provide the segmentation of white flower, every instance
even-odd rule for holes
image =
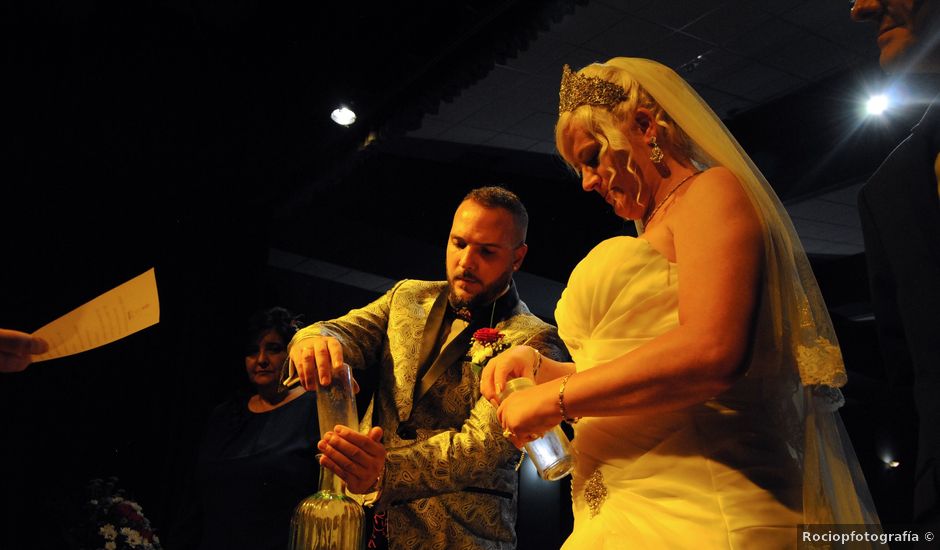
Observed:
[[[486,360],[492,357],[494,353],[492,348],[487,346],[480,346],[479,349],[473,351],[471,359],[473,363],[480,364],[484,364]]]
[[[116,543],[113,541],[108,541],[104,546],[104,550],[116,550],[117,548]]]
[[[123,527],[120,532],[125,536],[128,543],[131,547],[135,547],[141,544],[143,540],[140,534],[135,530],[131,529],[127,527]]]
[[[99,528],[99,533],[107,540],[111,541],[116,540],[117,532],[112,524],[105,524]]]

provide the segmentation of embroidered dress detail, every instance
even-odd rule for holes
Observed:
[[[593,518],[599,513],[600,509],[607,497],[608,493],[601,470],[594,470],[587,480],[584,490],[584,498],[590,509],[590,516]]]

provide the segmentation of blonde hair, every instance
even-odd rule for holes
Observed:
[[[636,202],[641,205],[640,196],[643,184],[642,176],[633,159],[633,153],[625,133],[633,122],[636,111],[641,107],[650,111],[655,125],[660,129],[657,133],[657,144],[684,164],[692,159],[704,165],[704,159],[695,159],[691,140],[669,115],[627,70],[607,63],[594,63],[581,69],[578,73],[585,76],[600,78],[623,87],[629,98],[609,108],[605,106],[582,105],[571,111],[561,113],[555,127],[556,149],[570,168],[580,176],[580,170],[571,162],[572,152],[565,149],[565,134],[572,124],[576,123],[600,143],[599,156],[621,150],[627,157],[626,170],[637,179],[638,187]],[[616,168],[610,167],[610,178],[616,177]]]

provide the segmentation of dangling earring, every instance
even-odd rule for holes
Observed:
[[[648,144],[651,148],[649,156],[650,159],[653,163],[658,165],[662,163],[664,156],[663,150],[658,146],[657,141],[655,136],[653,136]]]

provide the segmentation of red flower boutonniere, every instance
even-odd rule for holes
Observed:
[[[472,335],[470,348],[468,354],[474,372],[479,375],[489,359],[511,346],[504,341],[505,335],[498,330],[491,328],[480,328]]]

